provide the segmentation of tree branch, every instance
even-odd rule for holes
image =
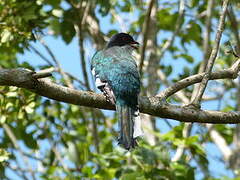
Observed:
[[[151,13],[148,20],[147,18],[144,23],[149,23],[148,27],[152,27],[147,29],[145,32],[147,33],[146,42],[145,52],[141,51],[145,54],[146,50],[146,46],[148,49],[148,59],[144,54],[141,58],[144,56],[144,65],[145,76],[143,81],[144,81],[148,82],[145,84],[141,84],[146,87],[147,87],[145,91],[141,91],[141,95],[154,96],[158,90],[159,88],[159,84],[157,83],[150,83],[158,81],[159,77],[156,73],[156,67],[158,67],[159,61],[157,50],[158,45],[157,44],[157,34],[158,32],[156,24],[157,24],[157,16],[158,8],[159,6],[157,1],[155,1],[152,6],[151,9]],[[140,114],[141,119],[142,121],[143,131],[145,135],[147,142],[151,145],[156,145],[156,143],[157,137],[153,134],[154,130],[156,130],[156,121],[154,117],[146,114]],[[150,4],[148,6],[150,9]],[[144,67],[140,67],[140,69],[142,68]],[[141,56],[140,53],[139,56]],[[143,25],[144,26],[147,24]]]
[[[33,180],[35,180],[36,179],[32,169],[31,170],[31,166],[27,158],[24,154],[24,153],[18,144],[17,139],[15,135],[11,129],[10,126],[6,125],[8,124],[3,124],[2,126],[10,140],[12,141],[13,145],[18,152],[19,152],[20,156],[24,163],[24,165],[28,168],[28,172],[29,171],[31,175]],[[25,176],[24,174],[23,172],[23,176]]]
[[[114,110],[115,106],[106,101],[106,99],[103,95],[94,93],[89,91],[78,91],[73,89],[58,85],[54,83],[47,79],[37,79],[33,77],[34,72],[20,68],[15,69],[0,69],[0,86],[15,86],[27,89],[38,94],[55,100],[73,104],[82,106],[86,106],[96,108]],[[197,109],[193,109],[189,107],[185,107],[167,104],[168,103],[163,103],[159,97],[143,97],[143,96],[139,98],[140,111],[147,114],[164,118],[173,119],[183,122],[215,123],[215,124],[219,123],[223,124],[224,123],[240,123],[240,112],[224,112],[203,110]]]
[[[194,99],[194,100],[190,103],[196,107],[200,107],[200,103],[204,92],[206,88],[208,81],[210,77],[211,73],[215,60],[216,59],[219,48],[219,46],[223,30],[224,30],[224,26],[227,9],[229,0],[225,0],[223,3],[222,11],[219,22],[218,29],[216,35],[215,42],[216,42],[214,47],[212,51],[209,59],[207,65],[206,70],[206,74],[204,74],[204,76],[200,85],[199,90]]]
[[[214,126],[211,124],[206,124],[207,129],[208,128],[210,136],[213,142],[214,142],[221,152],[222,153],[225,160],[228,161],[230,157],[232,154],[232,150],[231,150],[226,142],[226,140],[221,136],[217,130],[215,130]]]
[[[239,25],[237,21],[236,16],[234,13],[232,6],[231,5],[227,13],[228,17],[230,21],[233,33],[236,41],[237,47],[237,53],[240,53],[240,38],[238,28],[239,30]]]
[[[116,19],[120,26],[121,32],[127,32],[127,26],[121,16],[121,15],[118,14],[115,9],[111,9],[113,10],[110,10],[110,12],[115,19]]]
[[[29,48],[33,50],[31,51],[33,51],[43,60],[50,66],[54,66],[54,64],[47,58],[39,51],[32,45],[30,44]]]
[[[152,8],[155,1],[156,0],[149,0],[148,7],[146,15],[146,20],[144,22],[142,31],[143,37],[142,47],[141,50],[140,55],[141,59],[140,57],[139,70],[140,76],[142,76],[142,71],[144,63],[145,56],[146,44],[147,46],[148,32],[149,25],[151,18],[150,18],[151,16]]]
[[[81,81],[77,78],[71,74],[67,72],[63,71],[63,70],[60,65],[60,64],[56,59],[54,55],[50,49],[49,47],[45,48],[47,51],[51,51],[51,53],[52,55],[49,55],[52,57],[53,56],[53,59],[55,59],[55,65],[48,59],[39,51],[34,47],[32,45],[28,46],[43,60],[50,66],[53,66],[48,69],[49,73],[56,72],[60,73],[62,76],[64,80],[68,86],[68,87],[75,88],[72,86],[71,79],[76,81],[83,87],[87,86]],[[49,54],[50,54],[50,52],[48,52]]]
[[[161,59],[164,55],[167,50],[171,47],[174,41],[176,36],[179,32],[181,28],[183,20],[184,20],[185,10],[185,0],[180,0],[179,3],[179,11],[178,16],[175,27],[174,31],[171,37],[165,42],[160,51],[159,55],[159,59]]]
[[[44,39],[40,39],[40,41],[43,46],[46,50],[52,59],[55,64],[55,65],[58,69],[59,72],[62,76],[67,86],[71,88],[75,88],[74,87],[71,81],[64,71],[63,71],[59,62],[50,48],[43,40]]]
[[[204,56],[203,63],[202,61],[201,67],[199,71],[200,71],[200,73],[205,71],[205,70],[210,53],[211,48],[210,47],[211,43],[210,42],[211,29],[212,23],[212,13],[214,5],[214,0],[209,0],[208,2],[206,18],[205,24],[206,22],[206,28],[204,34],[203,48]]]
[[[76,25],[78,24],[74,24],[74,27],[77,34],[78,40],[79,51],[80,59],[80,63],[82,70],[82,72],[84,80],[84,84],[86,84],[86,87],[88,91],[90,88],[89,82],[88,79],[87,71],[86,69],[85,54],[82,35],[80,28],[81,25],[80,24]]]
[[[177,149],[175,154],[174,155],[171,160],[172,162],[176,162],[180,160],[183,154],[184,154],[185,148],[183,144],[180,144]],[[194,124],[190,123],[185,123],[184,126],[182,133],[184,139],[185,138],[189,137],[191,132],[192,126]]]
[[[206,73],[202,73],[198,74],[188,77],[177,82],[166,89],[156,96],[158,97],[162,99],[162,98],[166,98],[172,95],[180,90],[185,88],[196,83],[197,83],[201,82],[203,78]],[[223,70],[218,71],[216,72],[212,72],[209,78],[210,80],[219,79],[224,79],[226,78],[233,79],[237,78],[238,74],[238,73],[240,70],[240,59],[238,59],[230,68]]]
[[[212,21],[212,13],[214,6],[214,0],[209,0],[207,4],[206,17],[205,16],[206,20],[205,19],[206,28],[204,33],[203,46],[203,56],[204,56],[203,60],[200,65],[198,72],[199,73],[201,73],[205,71],[206,67],[211,51],[211,44],[210,40]],[[195,84],[192,92],[191,99],[191,103],[197,95],[199,88],[200,84]]]
[[[159,97],[162,99],[165,99],[171,95],[176,95],[174,96],[179,99],[182,103],[187,104],[189,104],[189,98],[185,95],[184,91],[182,91],[180,90],[184,88],[182,88],[177,90],[175,89],[177,89],[177,87],[181,88],[181,84],[179,84],[180,86],[176,85],[179,83],[178,82],[175,84],[171,86],[170,86],[170,82],[168,82],[166,75],[159,69],[157,73],[158,73],[159,78],[163,83],[164,84],[166,85],[164,86],[169,86],[171,87],[169,87],[163,91],[158,95],[156,96]],[[174,91],[174,92],[173,91],[174,90],[175,90],[177,91]],[[172,92],[173,94],[170,93]]]

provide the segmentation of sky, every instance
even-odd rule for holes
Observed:
[[[75,37],[70,44],[66,45],[60,38],[55,38],[51,36],[47,36],[42,39],[49,45],[64,70],[73,74],[73,75],[82,79],[82,75],[80,63],[80,59],[77,40]],[[210,170],[218,177],[222,177],[223,174],[229,177],[232,177],[232,174],[229,170],[225,169],[223,164],[215,159],[221,156],[219,151],[214,144],[206,144],[205,148],[207,152],[208,156],[210,160]],[[183,66],[192,66],[192,65],[182,60],[174,60],[167,52],[162,62],[166,65],[173,65],[174,61],[174,73],[168,78],[171,79],[173,78],[183,71]],[[34,66],[43,65],[47,64],[42,60],[35,54],[26,50],[24,54],[18,54],[18,58],[20,62],[27,62]],[[110,24],[110,16],[105,16],[107,17],[101,18],[100,25],[104,33],[111,28],[115,28],[121,31],[120,23]],[[190,54],[197,60],[196,63],[202,59],[202,55],[193,43],[186,47],[191,49]],[[95,49],[92,47],[90,42],[85,42],[84,47],[86,50],[87,61],[90,62],[91,56],[95,53]],[[158,118],[157,125],[161,130],[161,133],[164,133],[170,130],[166,123]],[[46,56],[49,57],[48,53],[44,49],[40,43],[33,43],[32,45]],[[215,110],[217,103],[212,101],[213,102],[204,103],[203,106],[204,109],[210,109]],[[15,180],[21,180],[10,171],[8,173],[11,178]],[[168,121],[173,125],[179,125],[178,121],[170,120]],[[50,146],[47,142],[43,142],[44,145],[43,148],[50,148]],[[197,179],[201,179],[202,175],[200,173],[197,177]],[[135,16],[133,15],[129,23],[134,20]],[[159,37],[158,39],[169,36],[166,33],[163,37]],[[33,162],[29,163],[37,167],[37,164]],[[27,150],[21,142],[20,146]],[[195,126],[195,129],[192,131],[196,131],[199,126]],[[128,15],[122,14],[123,19]],[[90,68],[88,65],[88,71],[90,74]],[[110,111],[103,111],[107,113]]]

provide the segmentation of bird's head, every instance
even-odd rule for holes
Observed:
[[[107,47],[108,48],[115,46],[121,46],[130,45],[132,48],[137,49],[139,48],[139,43],[135,41],[131,35],[124,33],[118,33],[111,37],[110,41],[108,42]]]

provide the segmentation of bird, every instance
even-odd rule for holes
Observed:
[[[144,135],[142,130],[139,109],[138,98],[140,91],[140,78],[136,62],[134,56],[132,55],[133,51],[137,50],[140,44],[134,40],[132,36],[126,33],[121,32],[116,34],[112,36],[104,49],[96,52],[93,56],[91,60],[91,71],[95,79],[95,83],[97,88],[102,91],[105,96],[107,101],[112,104],[116,105],[116,109],[118,118],[118,123],[120,135],[118,139],[118,144],[127,150],[131,150],[137,146],[137,138]]]

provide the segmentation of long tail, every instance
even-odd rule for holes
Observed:
[[[142,136],[143,134],[141,127],[141,123],[140,116],[138,108],[134,108],[134,109],[126,105],[121,105],[118,103],[116,103],[116,104],[119,120],[120,136],[118,140],[121,145],[126,149],[129,150],[137,146],[136,138],[139,136]]]

